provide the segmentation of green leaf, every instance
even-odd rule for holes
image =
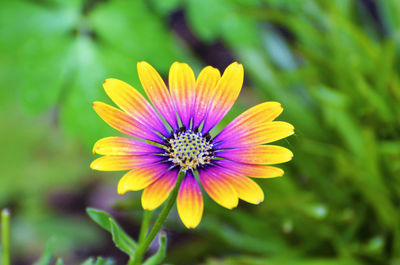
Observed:
[[[115,262],[112,258],[108,258],[101,264],[104,265],[114,265],[115,263]]]
[[[113,265],[115,263],[113,259],[109,258],[105,259],[101,257],[97,257],[96,262],[95,261],[94,265]]]
[[[114,264],[114,260],[110,258],[105,259],[101,257],[97,257],[96,260],[92,257],[91,257],[87,259],[80,265],[112,265]]]
[[[111,227],[111,230],[113,241],[118,248],[130,256],[134,256],[136,244],[133,246],[128,243],[125,239],[126,235],[124,231],[114,222],[112,218],[109,218],[109,222]]]
[[[104,101],[106,97],[101,85],[105,78],[114,77],[123,80],[141,89],[138,77],[134,70],[138,61],[147,60],[163,73],[167,72],[171,63],[184,57],[185,51],[178,44],[172,32],[164,25],[164,21],[152,11],[144,1],[117,1],[97,2],[84,14],[85,1],[76,0],[72,1],[53,0],[44,2],[24,1],[5,1],[0,11],[0,26],[1,30],[0,49],[0,71],[0,81],[13,89],[0,89],[1,99],[14,100],[22,103],[24,110],[33,113],[40,113],[55,109],[59,111],[61,127],[88,145],[93,144],[94,140],[110,134],[110,129],[92,110],[91,103],[98,100]]]
[[[136,242],[121,228],[109,214],[103,211],[92,208],[87,208],[87,213],[91,219],[104,229],[112,234],[113,241],[117,247],[128,255],[133,256],[136,246]]]
[[[81,265],[94,265],[94,259],[90,257],[91,258],[89,258],[82,263]]]
[[[157,0],[150,0],[149,2],[153,5],[156,10],[163,15],[169,15],[169,13],[179,8],[179,5],[181,5],[182,0],[161,0],[163,1]]]
[[[38,261],[33,264],[35,265],[50,265],[52,258],[54,248],[56,240],[54,239],[56,238],[51,238],[46,245],[45,249],[42,255]]]
[[[143,265],[154,265],[161,264],[161,263],[164,259],[166,256],[167,238],[166,234],[165,232],[161,232],[159,238],[159,248],[155,254],[147,259]]]
[[[97,257],[96,261],[94,265],[103,265],[104,261],[105,260],[101,257]]]
[[[87,213],[92,220],[104,229],[110,232],[111,232],[111,227],[109,219],[111,216],[107,213],[103,211],[96,209],[92,208],[88,208],[86,209]]]
[[[56,265],[64,265],[64,263],[62,259],[63,258],[58,258],[55,264]]]
[[[209,42],[216,40],[221,31],[220,24],[222,20],[223,22],[228,15],[229,17],[230,11],[229,1],[197,0],[188,0],[187,3],[187,10],[189,22],[194,31],[197,33],[202,40]]]

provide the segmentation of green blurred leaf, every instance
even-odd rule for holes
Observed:
[[[126,240],[127,235],[126,234],[114,221],[112,218],[109,218],[109,222],[111,227],[111,232],[113,240],[113,241],[118,248],[123,251],[130,256],[133,256],[135,252],[136,244],[131,244],[130,242],[134,240]]]
[[[229,2],[224,0],[220,1],[206,0],[187,0],[187,6],[188,18],[194,31],[198,34],[200,38],[207,42],[215,41],[218,35],[221,34],[220,23],[222,21],[229,15],[231,9],[229,5]]]
[[[91,108],[91,102],[98,100],[105,100],[105,94],[101,86],[104,79],[111,77],[120,78],[141,90],[135,70],[137,61],[147,60],[163,72],[167,71],[171,63],[177,59],[184,57],[185,53],[174,39],[172,34],[164,26],[161,19],[152,13],[144,1],[130,1],[118,0],[107,2],[96,2],[87,10],[88,14],[81,11],[86,9],[83,1],[51,1],[46,4],[38,2],[24,1],[16,2],[7,0],[3,5],[0,14],[1,35],[0,46],[0,59],[4,58],[7,63],[7,75],[0,75],[0,80],[8,80],[15,89],[13,97],[22,102],[26,110],[32,113],[41,113],[55,108],[60,109],[61,123],[66,131],[90,145],[98,138],[106,136],[111,131],[97,116]],[[0,63],[0,69],[4,68]]]
[[[82,263],[81,265],[94,265],[95,263],[95,262],[94,258],[91,257],[87,259],[83,262]]]
[[[53,252],[56,243],[56,239],[55,238],[51,238],[46,245],[42,255],[38,261],[33,264],[36,265],[50,265],[52,260]]]
[[[118,225],[110,215],[103,211],[91,208],[87,208],[87,213],[91,219],[104,229],[111,233],[113,241],[117,247],[128,255],[133,256],[135,251],[136,246],[136,242]]]
[[[161,262],[165,259],[166,255],[167,239],[166,233],[165,232],[161,232],[159,236],[159,241],[158,239],[159,245],[157,252],[146,260],[143,264],[144,265],[156,265],[161,264]]]

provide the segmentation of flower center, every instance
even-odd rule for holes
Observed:
[[[183,126],[179,131],[175,132],[169,139],[165,141],[165,147],[166,153],[169,157],[169,161],[173,163],[180,166],[182,170],[195,169],[196,167],[210,163],[210,161],[214,156],[214,151],[212,141],[208,133],[203,136],[201,132],[186,130]]]

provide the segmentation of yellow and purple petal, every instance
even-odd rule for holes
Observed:
[[[139,138],[157,142],[162,143],[162,138],[157,134],[147,127],[141,124],[133,118],[122,111],[107,104],[100,102],[94,102],[93,107],[97,114],[108,124],[115,129],[123,133]]]
[[[260,124],[254,128],[248,127],[248,130],[243,130],[223,139],[221,142],[215,144],[216,147],[221,149],[230,148],[236,148],[249,146],[253,146],[270,143],[287,137],[294,134],[294,127],[290,123],[279,121],[273,121]]]
[[[124,175],[120,180],[118,184],[118,194],[124,194],[129,191],[137,191],[141,190],[145,188],[154,182],[162,176],[168,169],[168,165],[161,163],[156,163],[149,165],[145,166],[141,165],[133,169]]]
[[[204,119],[206,115],[208,106],[209,106],[211,100],[215,93],[216,86],[221,77],[219,70],[210,66],[206,66],[200,73],[196,81],[195,92],[194,106],[192,110],[193,124],[193,128],[198,127]]]
[[[129,170],[136,167],[142,165],[144,166],[149,164],[153,164],[162,160],[156,156],[144,156],[130,155],[132,156],[126,155],[107,155],[96,159],[91,163],[90,167],[95,170],[104,171],[120,171]]]
[[[170,170],[172,171],[167,171],[164,175],[148,186],[143,192],[141,199],[143,209],[148,210],[154,210],[164,202],[168,197],[175,185],[177,180],[178,170]]]
[[[249,147],[225,150],[218,152],[217,156],[224,158],[235,161],[243,163],[254,164],[277,164],[286,162],[291,160],[294,154],[288,149],[280,146],[270,145],[261,145],[259,146]]]
[[[160,113],[174,130],[178,129],[178,124],[174,105],[170,94],[163,80],[156,70],[152,66],[146,62],[139,62],[137,65],[138,74],[142,85],[148,97],[154,106]]]
[[[181,184],[178,195],[177,200],[177,207],[178,213],[184,225],[188,228],[195,228],[200,222],[202,217],[203,211],[203,200],[201,191],[199,186],[193,174],[189,171],[186,175]]]
[[[281,169],[276,167],[264,165],[256,164],[249,164],[228,160],[219,160],[213,163],[215,163],[215,164],[225,168],[227,168],[239,174],[254,178],[270,178],[279,177],[284,175],[284,171]]]
[[[207,110],[207,115],[204,124],[203,128],[203,132],[207,132],[211,130],[227,113],[231,109],[239,94],[241,90],[243,84],[244,74],[243,66],[235,62],[228,66],[216,86],[214,94],[210,102],[209,106]]]
[[[172,65],[169,72],[169,87],[172,98],[176,109],[183,125],[189,128],[190,124],[192,109],[194,101],[195,82],[195,75],[192,69],[185,63],[174,62]]]
[[[231,171],[226,171],[226,175],[224,175],[227,180],[233,187],[236,191],[240,199],[253,204],[257,204],[261,203],[264,199],[264,194],[262,190],[259,186],[259,185],[249,178],[245,176],[237,174]]]
[[[148,126],[154,130],[159,132],[165,136],[168,136],[168,131],[157,113],[149,103],[135,88],[124,82],[117,79],[111,78],[104,81],[103,86],[107,94],[114,102],[120,108],[143,125]]]
[[[235,208],[238,204],[238,200],[239,198],[237,193],[233,186],[229,182],[223,175],[222,169],[210,168],[205,169],[207,170],[200,170],[199,173],[200,179],[203,186],[208,195],[217,203],[226,208],[231,209]]]
[[[93,153],[103,155],[137,155],[156,154],[163,153],[164,150],[154,145],[148,143],[133,139],[121,137],[106,137],[96,142],[93,148]]]
[[[277,102],[264,102],[253,107],[247,110],[241,114],[231,122],[214,138],[214,142],[218,142],[233,136],[255,128],[260,124],[273,121],[277,117],[282,113],[283,109],[281,104]]]

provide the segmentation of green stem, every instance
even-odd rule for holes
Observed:
[[[139,244],[143,242],[143,241],[146,237],[148,230],[151,219],[152,211],[146,210],[144,210],[144,211],[141,228],[139,236],[139,241],[138,239]]]
[[[2,243],[2,264],[5,265],[9,265],[11,264],[10,259],[10,213],[8,209],[4,209],[1,214],[1,227],[2,237],[1,236]]]
[[[128,265],[133,265],[134,264],[133,261],[134,261],[132,256],[131,256],[127,264]]]
[[[185,175],[185,172],[179,172],[178,177],[176,184],[162,210],[160,214],[154,224],[154,225],[142,243],[140,241],[135,253],[135,256],[131,264],[136,265],[140,265],[142,260],[143,256],[153,240],[161,228],[171,209],[175,202],[178,193],[179,187]]]

